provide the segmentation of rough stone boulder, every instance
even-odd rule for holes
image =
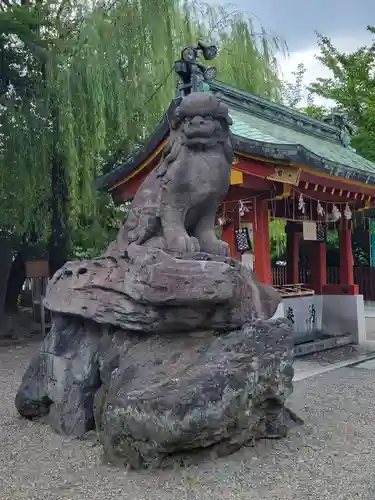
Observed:
[[[152,335],[146,338],[66,316],[57,316],[52,329],[26,372],[16,398],[16,404],[20,414],[30,419],[48,415],[48,422],[57,432],[79,437],[96,426],[107,460],[136,468],[161,465],[170,459],[202,448],[220,455],[232,452],[245,444],[260,438],[285,436],[288,429],[301,421],[283,405],[292,391],[293,365],[292,338],[289,325],[283,320],[268,321],[255,320],[239,329],[218,335],[205,331],[186,334],[175,332],[168,335]]]
[[[281,299],[272,287],[260,284],[253,273],[228,256],[229,244],[218,239],[215,232],[216,215],[230,185],[233,151],[229,127],[232,123],[227,106],[208,93],[195,92],[183,99],[170,122],[171,130],[160,164],[148,174],[134,197],[127,218],[116,239],[100,259],[68,263],[50,280],[44,304],[52,312],[53,324],[38,353],[26,371],[16,397],[16,405],[20,414],[29,419],[46,417],[57,432],[79,437],[96,427],[106,455],[110,460],[134,467],[157,466],[182,454],[203,449],[224,455],[257,438],[283,436],[299,419],[283,405],[292,390],[293,356],[291,327],[287,322],[271,320]]]
[[[285,400],[292,392],[293,365],[292,341],[288,325],[280,321],[268,322],[257,320],[239,330],[217,336],[204,332],[188,335],[157,336],[144,342],[130,343],[127,348],[127,356],[118,355],[118,345],[124,345],[124,335],[120,332],[108,339],[108,354],[101,359],[101,370],[106,380],[95,398],[95,419],[107,458],[111,461],[137,468],[143,466],[158,466],[169,457],[200,449],[209,449],[218,454],[227,454],[258,438],[275,437],[284,437],[288,429],[298,422],[298,418],[284,407]],[[118,368],[114,369],[114,359],[118,359]]]
[[[143,334],[182,331],[192,331],[197,329],[224,330],[241,327],[246,322],[256,317],[268,318],[273,316],[280,301],[279,294],[271,287],[260,284],[252,272],[233,259],[201,253],[180,255],[152,248],[133,245],[129,250],[115,256],[107,256],[90,261],[69,262],[50,280],[44,306],[55,312],[73,315],[92,320],[100,324],[110,324],[126,330],[136,331]]]

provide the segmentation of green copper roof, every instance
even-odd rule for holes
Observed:
[[[338,126],[322,121],[317,120],[295,110],[215,81],[202,86],[202,91],[209,91],[228,106],[233,120],[232,130],[235,150],[240,153],[266,158],[270,161],[284,160],[335,176],[348,178],[375,186],[375,164],[358,155],[347,143],[342,124]],[[108,163],[113,168],[108,173],[96,179],[97,188],[107,189],[135,171],[169,135],[169,117],[179,103],[179,99],[174,99],[153,133],[145,143],[130,156],[123,157],[119,150]]]
[[[375,164],[359,155],[351,148],[346,145],[342,137],[343,129],[338,126],[312,118],[298,111],[218,82],[211,82],[210,87],[211,92],[228,105],[234,123],[232,129],[236,144],[236,150],[247,149],[243,152],[277,160],[285,160],[293,162],[340,177],[351,178],[374,185],[375,181]]]
[[[375,164],[365,159],[349,148],[344,146],[341,142],[327,139],[313,135],[309,135],[287,127],[284,125],[280,125],[235,109],[230,108],[230,114],[233,120],[232,132],[236,136],[252,141],[269,145],[279,146],[303,147],[311,153],[325,160],[328,168],[335,169],[350,169],[359,173],[370,175],[375,175]]]

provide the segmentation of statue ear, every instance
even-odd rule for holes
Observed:
[[[224,153],[227,159],[230,163],[232,163],[234,159],[234,146],[232,136],[230,133],[227,139],[224,143]]]
[[[220,102],[218,106],[218,110],[217,115],[226,122],[227,125],[230,126],[234,123],[233,122],[229,114],[229,110],[228,106],[221,102]]]
[[[176,130],[178,127],[179,122],[174,118],[170,121],[170,129],[172,130]]]
[[[181,150],[182,146],[182,140],[180,136],[174,132],[172,132],[169,137],[166,145],[163,152],[164,162],[169,164],[170,163],[174,161],[175,161]]]
[[[181,120],[180,119],[180,108],[178,107],[170,120],[170,127],[172,130],[176,130],[180,124]]]
[[[166,144],[163,151],[163,156],[164,158],[170,154],[173,145],[174,139],[174,137],[172,137],[173,133],[171,132],[169,136]]]

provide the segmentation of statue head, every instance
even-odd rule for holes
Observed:
[[[184,145],[192,149],[200,150],[209,149],[221,143],[224,146],[226,154],[233,155],[229,126],[233,124],[229,114],[228,107],[211,94],[202,92],[196,92],[184,97],[180,105],[176,110],[171,125],[171,132],[174,137],[180,136]]]

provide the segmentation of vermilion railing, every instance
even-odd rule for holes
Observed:
[[[363,294],[365,300],[375,301],[375,268],[367,267],[358,267],[354,266],[354,275],[355,283],[359,285],[360,294]],[[287,270],[286,266],[281,266],[272,268],[273,282],[274,285],[283,285],[287,284]],[[339,284],[339,267],[327,267],[327,284]],[[299,271],[299,283],[309,283],[309,268],[301,267]]]

